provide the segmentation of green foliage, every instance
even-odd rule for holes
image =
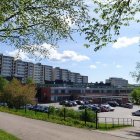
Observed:
[[[138,104],[136,105],[140,105],[140,87],[138,88],[133,89],[132,93],[131,94],[132,99],[133,103]]]
[[[140,82],[140,62],[137,62],[136,69],[134,72],[131,72],[132,77],[134,78],[136,82]]]
[[[82,110],[81,119],[82,121],[86,121],[85,120],[89,122],[95,122],[96,115],[95,114],[93,111],[87,109],[86,111],[86,115],[84,110],[83,112]]]
[[[50,0],[17,0],[19,1],[11,0],[1,0],[0,3],[0,40],[1,42],[14,44],[17,48],[27,52],[34,53],[35,51],[40,52],[43,56],[43,53],[45,57],[48,53],[47,49],[40,47],[35,47],[35,45],[41,45],[45,43],[52,45],[56,45],[57,41],[63,39],[72,38],[71,36],[72,32],[76,30],[78,31],[84,23],[86,18],[88,18],[87,13],[86,5],[84,4],[84,0]],[[76,26],[71,26],[71,25],[75,25]]]
[[[24,104],[32,103],[35,96],[36,90],[35,91],[35,86],[31,84],[22,85],[21,82],[14,78],[14,79],[5,86],[3,93],[1,93],[1,98],[2,102],[6,102],[10,108],[13,107],[18,109],[19,108],[22,106],[26,105]]]
[[[26,84],[34,84],[35,83],[33,79],[29,77],[26,79]]]
[[[3,91],[5,87],[8,83],[8,81],[1,76],[0,77],[0,92],[4,92]]]
[[[88,47],[93,43],[95,47],[94,51],[95,50],[96,51],[100,49],[104,46],[111,42],[115,42],[116,41],[116,37],[120,34],[120,30],[122,26],[129,26],[129,23],[132,21],[138,23],[140,23],[140,19],[135,16],[140,13],[140,1],[126,0],[108,0],[104,1],[100,0],[92,0],[94,4],[93,14],[93,18],[87,20],[88,26],[82,30],[86,35],[86,39],[89,40],[89,44],[84,46]]]
[[[19,139],[12,135],[0,129],[0,140],[19,140]]]

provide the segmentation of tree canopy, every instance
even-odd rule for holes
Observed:
[[[6,102],[9,108],[10,107],[14,107],[18,109],[19,108],[22,106],[23,106],[29,103],[33,103],[34,101],[35,96],[36,92],[36,87],[32,84],[24,84],[26,85],[21,84],[21,82],[14,78],[14,79],[7,84],[4,88],[3,92],[0,93],[0,99],[2,102]]]
[[[42,43],[47,43],[53,46],[54,45],[56,44],[58,40],[64,39],[71,38],[71,33],[75,30],[80,30],[80,28],[84,23],[87,18],[87,11],[85,3],[84,5],[84,0],[50,0],[1,0],[0,3],[0,40],[1,42],[13,44],[16,48],[21,49],[23,50],[21,51],[31,52],[38,51],[42,53],[42,54],[47,53],[46,49],[41,48],[37,47],[33,47],[36,45],[42,45]]]
[[[86,39],[90,41],[89,42],[94,44],[95,45],[95,49],[94,50],[96,51],[100,49],[104,46],[105,46],[109,43],[114,42],[116,41],[116,37],[120,34],[120,30],[122,26],[129,26],[130,22],[134,21],[132,22],[140,23],[140,20],[138,14],[140,14],[140,0],[104,0],[106,1],[100,0],[92,0],[95,6],[95,8],[93,8],[93,12],[95,16],[87,21],[90,24],[86,27],[88,28],[84,28],[83,31],[86,35]],[[90,45],[85,45],[88,47],[91,45],[89,44]]]
[[[131,95],[133,103],[138,104],[136,105],[140,105],[140,88],[137,88],[133,89],[133,90]]]
[[[34,47],[42,44],[45,43],[55,46],[58,40],[65,39],[72,39],[72,34],[75,30],[85,34],[85,39],[90,42],[84,46],[89,47],[94,43],[94,50],[96,51],[109,43],[117,41],[116,40],[115,36],[118,36],[120,33],[120,28],[123,26],[128,26],[131,21],[140,23],[140,19],[137,19],[137,16],[140,12],[140,0],[91,0],[93,4],[92,10],[88,10],[88,7],[85,0],[15,0],[0,0],[0,42],[8,43],[13,44],[16,48],[21,49],[24,51],[32,53],[36,51],[48,56],[48,51],[42,47]],[[93,16],[94,17],[89,17],[91,11]]]
[[[8,83],[8,81],[1,76],[0,77],[0,92],[4,92],[3,91],[5,87]]]

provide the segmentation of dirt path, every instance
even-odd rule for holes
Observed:
[[[108,134],[104,134],[99,132],[81,129],[71,127],[67,126],[60,125],[47,122],[30,119],[6,113],[0,112],[0,129],[6,130],[6,131],[11,133],[20,138],[23,140],[128,140],[128,139],[112,136]]]

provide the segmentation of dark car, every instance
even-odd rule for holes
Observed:
[[[69,101],[71,102],[73,106],[77,106],[77,105],[76,101]]]
[[[79,105],[84,105],[84,102],[81,100],[76,100],[76,103]]]
[[[61,105],[65,105],[69,102],[66,100],[62,100],[64,101],[60,101],[59,104]]]
[[[119,104],[115,101],[109,101],[108,104],[113,107],[119,106]]]
[[[125,103],[127,104],[123,104],[120,106],[131,109],[133,108],[133,104],[131,103]]]
[[[80,110],[85,109],[90,107],[87,105],[81,105],[81,107],[80,105],[78,109]]]
[[[67,107],[72,107],[73,105],[73,103],[72,102],[68,102],[64,105]]]

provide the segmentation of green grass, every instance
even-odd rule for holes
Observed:
[[[64,121],[64,119],[63,115],[59,111],[59,115],[55,113],[52,113],[54,114],[48,116],[48,114],[47,113],[35,112],[37,113],[33,112],[35,111],[27,110],[26,114],[25,111],[23,109],[17,110],[13,109],[9,109],[5,107],[0,107],[0,111],[9,113],[25,117],[29,118],[34,119],[45,121],[51,122],[59,124],[71,126],[80,128],[95,129],[96,125],[94,122],[86,122],[86,125],[85,122],[80,120],[79,116],[73,115],[73,110],[69,110],[70,112],[68,114],[72,117],[68,117],[68,115]],[[109,124],[105,125],[104,123],[100,123],[99,125],[99,129],[102,130],[110,130],[120,128],[126,127],[130,126],[128,125],[122,126],[124,125],[118,125],[120,126],[113,124],[115,125]],[[68,109],[67,111],[68,112]]]
[[[19,140],[19,139],[12,135],[0,129],[0,140]]]

